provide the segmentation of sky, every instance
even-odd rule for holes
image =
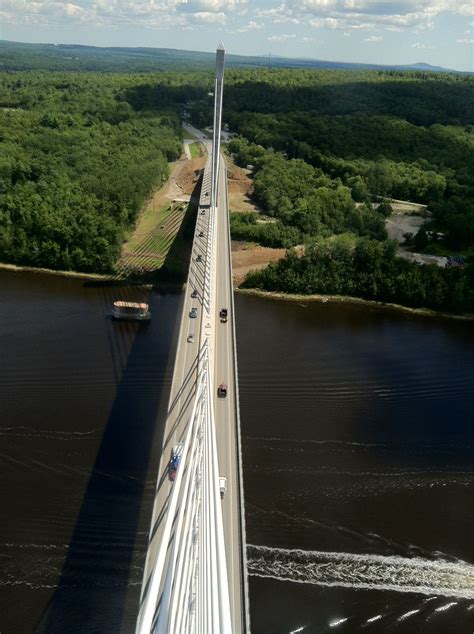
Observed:
[[[79,44],[102,46],[140,46],[205,51],[213,51],[221,38],[228,53],[247,55],[267,55],[377,64],[407,64],[423,62],[458,70],[474,71],[474,0],[73,0],[66,2],[55,0],[2,0],[0,7],[0,39],[28,42]]]

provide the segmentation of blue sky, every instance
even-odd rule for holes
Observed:
[[[2,0],[0,12],[0,38],[28,42],[72,43],[105,46],[136,46],[167,47],[191,50],[213,51],[219,39],[223,40],[229,53],[249,55],[273,55],[368,63],[405,64],[422,61],[455,69],[473,71],[474,43],[474,0],[72,0],[68,2],[53,0]]]

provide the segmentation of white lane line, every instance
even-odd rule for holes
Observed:
[[[229,401],[228,408],[228,434],[227,432],[228,440],[227,446],[228,454],[228,462],[230,466],[232,476],[236,473],[235,457],[232,451],[233,441],[235,446],[235,440],[234,436],[235,426],[235,400],[237,396],[234,389],[232,391],[232,402]],[[227,209],[224,205],[226,216],[223,226],[223,244],[225,244],[225,267],[226,271],[225,280],[227,307],[229,310],[231,288],[229,288],[229,279],[230,275],[229,264],[229,251],[227,224],[228,220],[227,215]],[[226,345],[228,373],[229,381],[235,370],[235,368],[232,363],[232,347],[229,341],[229,323],[224,324]],[[233,525],[234,519],[234,509],[236,505],[237,497],[237,492],[236,483],[233,476],[230,479],[231,484],[230,513],[231,522]],[[238,541],[232,539],[231,552],[232,586],[234,585],[235,575],[235,545]],[[235,386],[234,379],[231,386]],[[235,596],[235,590],[232,595]],[[231,318],[235,317],[231,314]]]

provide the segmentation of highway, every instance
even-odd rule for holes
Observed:
[[[215,347],[214,372],[215,394],[220,383],[225,383],[228,388],[227,398],[215,398],[215,416],[220,474],[227,478],[227,490],[223,500],[224,533],[230,589],[231,611],[234,616],[235,632],[248,631],[247,616],[245,612],[246,581],[242,573],[242,565],[246,567],[242,557],[245,553],[244,537],[241,532],[243,517],[243,508],[240,453],[240,435],[238,409],[238,381],[234,341],[235,333],[235,318],[233,306],[232,269],[231,259],[227,191],[227,175],[225,161],[221,156],[219,175],[217,239],[217,268],[216,309],[227,308],[229,316],[227,323],[216,322],[215,333]]]
[[[150,532],[150,540],[145,567],[141,601],[146,600],[153,567],[163,535],[173,483],[169,478],[168,468],[173,448],[184,439],[187,424],[192,412],[199,366],[198,357],[202,343],[208,338],[218,456],[219,476],[227,478],[227,490],[222,501],[224,536],[233,632],[248,632],[245,551],[243,528],[243,514],[239,424],[238,411],[238,394],[235,358],[233,297],[227,198],[227,183],[225,163],[222,157],[220,163],[218,205],[215,223],[210,222],[210,207],[200,207],[198,211],[188,278],[183,299],[181,323],[160,464]],[[209,156],[212,143],[198,130],[185,125],[205,145]],[[225,383],[228,388],[227,398],[217,398],[217,390],[220,383]],[[228,323],[221,323],[218,314],[222,307],[228,308]],[[197,315],[194,319],[189,315],[194,307]],[[188,468],[185,462],[178,469]],[[217,251],[212,258],[212,247]],[[164,593],[161,586],[159,594]],[[215,287],[215,293],[209,290]]]

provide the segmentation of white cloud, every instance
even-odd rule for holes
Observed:
[[[181,0],[176,3],[176,9],[183,12],[199,14],[204,13],[222,13],[229,10],[233,10],[239,4],[239,0]]]
[[[32,2],[25,0],[8,0],[2,3],[1,21],[5,23],[24,24],[63,24],[68,22],[77,23],[95,23],[97,19],[96,11],[94,6],[81,6],[81,0],[76,4],[65,2],[57,2],[49,0],[44,1]]]
[[[198,24],[224,24],[226,20],[226,15],[222,12],[196,12],[189,16],[191,21]]]
[[[253,22],[255,21],[250,21],[248,24],[238,29],[237,28],[237,32],[245,32],[252,31],[261,30],[263,29],[263,25],[259,23]]]
[[[392,31],[399,31],[409,28],[419,30],[433,27],[434,18],[442,13],[449,13],[461,15],[472,15],[474,11],[474,2],[467,0],[285,0],[279,6],[259,12],[261,16],[272,18],[273,22],[279,22],[310,23],[313,28],[340,29],[346,32],[354,30],[371,30],[382,28]]]
[[[376,36],[372,35],[373,36],[368,37],[363,40],[365,42],[373,43],[382,41],[384,37],[380,36]]]
[[[150,28],[167,28],[171,26],[179,26],[184,28],[197,24],[225,24],[227,13],[245,5],[245,0],[74,0],[74,3],[49,0],[4,0],[0,14],[0,19],[3,23],[39,25],[46,24],[55,25],[87,23],[96,26],[114,26],[127,24]]]
[[[296,34],[281,34],[283,35],[278,35],[267,37],[268,42],[269,41],[285,41],[287,40],[296,38]]]
[[[411,48],[427,50],[432,49],[434,49],[434,47],[423,43],[417,42],[413,44],[412,43]]]

